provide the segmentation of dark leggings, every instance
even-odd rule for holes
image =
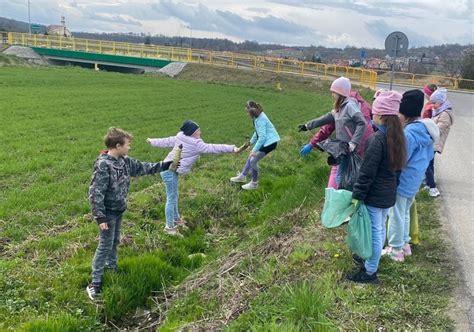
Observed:
[[[427,186],[428,186],[431,188],[436,188],[436,185],[434,177],[434,156],[433,158],[430,162],[428,167],[425,173],[426,181]]]

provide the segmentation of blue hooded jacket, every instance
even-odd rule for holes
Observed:
[[[407,148],[407,162],[405,167],[401,172],[399,180],[399,185],[397,189],[398,194],[404,197],[410,198],[414,197],[419,190],[422,181],[426,170],[430,162],[434,156],[434,141],[437,138],[432,138],[427,128],[423,122],[416,121],[407,125],[404,130]]]

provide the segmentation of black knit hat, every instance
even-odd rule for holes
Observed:
[[[190,120],[187,120],[183,122],[183,124],[180,129],[186,136],[191,136],[198,128],[199,130],[199,125],[196,123]]]
[[[400,113],[409,118],[414,117],[419,117],[422,111],[424,103],[424,95],[422,91],[418,89],[415,89],[407,91],[403,94],[399,110]]]

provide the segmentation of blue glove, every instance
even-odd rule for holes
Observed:
[[[311,144],[306,144],[306,145],[302,147],[300,151],[300,155],[303,157],[309,154],[311,151],[313,147]]]

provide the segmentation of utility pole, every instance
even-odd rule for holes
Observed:
[[[29,29],[29,33],[31,36],[31,24],[30,9],[30,0],[28,0],[28,15]]]
[[[186,26],[189,28],[190,32],[190,48],[192,48],[192,27],[190,26]]]

